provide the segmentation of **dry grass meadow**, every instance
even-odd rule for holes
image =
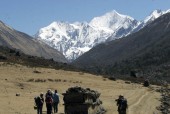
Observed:
[[[36,114],[36,110],[33,109],[34,104],[34,100],[33,100],[35,96],[39,95],[40,92],[46,92],[49,88],[53,90],[57,89],[60,94],[59,114],[64,114],[64,109],[63,102],[61,94],[65,92],[69,87],[78,86],[85,88],[90,88],[97,91],[101,93],[100,99],[102,100],[104,108],[107,110],[107,114],[118,114],[115,99],[117,99],[119,94],[123,94],[127,98],[129,107],[128,110],[128,114],[160,114],[160,112],[156,110],[156,107],[160,105],[160,93],[156,92],[152,89],[146,88],[139,84],[134,84],[132,83],[128,84],[121,80],[113,81],[106,79],[102,77],[80,72],[74,72],[68,71],[58,70],[43,68],[31,68],[24,66],[12,64],[0,63],[0,114]],[[44,114],[46,114],[46,108],[44,104],[43,110]],[[20,96],[16,96],[16,92],[20,94]],[[160,87],[153,86],[155,89]]]

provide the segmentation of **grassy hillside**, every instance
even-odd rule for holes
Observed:
[[[155,78],[155,76],[160,79],[162,79],[170,81],[169,74],[170,74],[169,70],[170,62],[170,22],[170,13],[167,14],[162,16],[154,21],[138,32],[130,35],[124,38],[113,41],[107,43],[101,44],[95,47],[89,51],[73,62],[73,66],[74,65],[87,71],[99,74],[113,75],[115,74],[128,75],[132,72],[138,73],[140,77],[150,77]]]
[[[30,36],[26,34],[15,30],[6,25],[2,22],[0,20],[0,46],[6,46],[4,47],[14,48],[19,50],[26,54],[34,56],[43,57],[49,59],[53,58],[55,61],[62,62],[68,62],[64,56],[58,51],[45,44],[34,39]]]

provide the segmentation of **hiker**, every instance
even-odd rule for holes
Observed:
[[[52,114],[52,103],[53,105],[52,93],[50,89],[47,91],[45,98],[46,97],[45,99],[47,111],[47,114]]]
[[[43,93],[40,93],[40,96],[39,96],[35,98],[34,97],[37,108],[37,114],[42,114],[43,103],[44,103]]]
[[[122,98],[123,95],[119,95],[119,98],[114,101],[118,101],[117,102],[118,109],[117,110],[119,114],[121,114],[120,111],[121,102]]]
[[[127,101],[124,97],[123,95],[119,95],[119,97],[120,98],[116,99],[118,108],[118,113],[121,114],[126,114],[126,109],[128,108]]]
[[[150,84],[148,79],[145,80],[143,85],[146,87],[148,87]]]
[[[56,89],[53,95],[53,103],[54,113],[57,113],[58,111],[58,107],[59,99],[59,95]]]
[[[127,101],[124,97],[123,95],[122,97],[120,110],[121,114],[126,114],[126,109],[128,108]]]

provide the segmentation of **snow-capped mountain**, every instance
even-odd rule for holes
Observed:
[[[133,32],[135,32],[139,30],[160,16],[168,12],[170,12],[170,10],[165,11],[157,10],[153,11],[149,16],[144,19],[144,21],[138,21],[133,18],[129,16],[120,14],[114,10],[110,12],[109,12],[102,16],[93,18],[89,23],[85,22],[80,23],[80,22],[71,23],[63,22],[54,22],[52,23],[48,26],[40,29],[36,35],[36,38],[44,42],[63,53],[67,59],[71,61],[75,59],[92,48],[93,47],[98,44],[104,42],[120,38],[129,34]]]
[[[45,42],[52,47],[56,48],[57,49],[61,52],[70,60],[75,59],[82,54],[90,49],[95,45],[98,43],[103,42],[105,41],[107,37],[111,36],[112,32],[114,32],[109,29],[104,29],[96,28],[91,26],[87,23],[76,23],[72,24],[60,22],[54,22],[47,27],[40,29],[39,33],[38,34],[38,39],[41,40]]]
[[[170,9],[165,11],[159,10],[154,10],[154,11],[150,13],[150,15],[146,17],[143,21],[140,21],[140,23],[138,27],[136,28],[135,28],[134,32],[138,31],[139,30],[147,25],[156,19],[164,14],[165,14],[170,12]]]
[[[152,22],[154,20],[164,14],[164,12],[160,10],[154,10],[148,17],[147,16],[143,22],[146,23]]]

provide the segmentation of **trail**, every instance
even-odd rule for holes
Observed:
[[[138,99],[136,103],[133,104],[128,107],[128,114],[132,114],[132,110],[135,106],[139,105],[139,104],[143,99],[144,97],[148,95],[148,92],[144,92],[146,93],[144,94]],[[133,110],[133,112],[134,112],[134,111]]]

